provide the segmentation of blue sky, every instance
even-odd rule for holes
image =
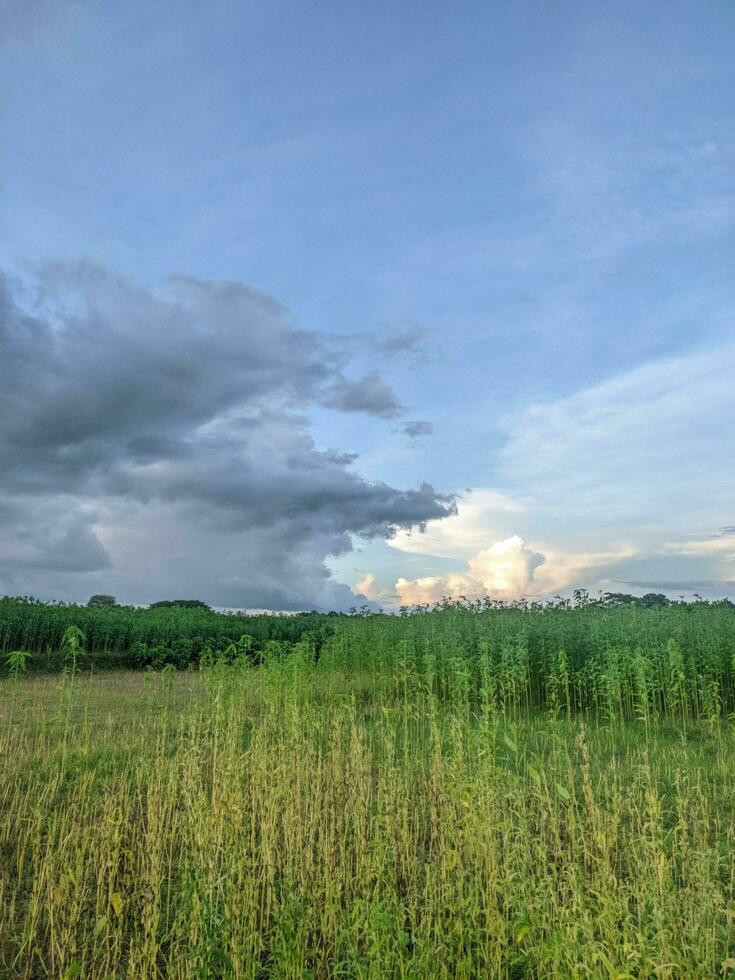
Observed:
[[[2,23],[0,261],[19,293],[41,274],[48,301],[48,263],[89,262],[155,293],[171,274],[246,283],[287,306],[295,329],[312,331],[341,356],[350,378],[381,376],[403,412],[336,411],[318,399],[303,410],[317,449],[360,454],[351,466],[363,480],[408,489],[428,480],[440,494],[460,493],[455,514],[430,520],[425,534],[403,525],[395,536],[361,534],[359,520],[347,527],[354,550],[322,542],[311,554],[340,581],[383,604],[434,598],[445,592],[546,595],[580,585],[618,590],[735,595],[734,479],[735,245],[735,7],[730,3],[319,3],[9,2]],[[110,563],[97,568],[55,569],[34,553],[27,575],[7,580],[55,596],[72,596],[106,582],[133,600],[134,520],[87,487],[68,490]],[[182,546],[218,554],[222,544],[212,533]],[[407,420],[428,421],[434,433],[411,438],[402,430]],[[239,581],[237,549],[222,558],[230,583]],[[146,588],[168,589],[165,563]],[[195,573],[175,586],[200,588]],[[242,604],[229,586],[226,604]]]

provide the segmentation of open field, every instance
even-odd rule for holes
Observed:
[[[731,720],[735,614],[730,608],[680,607],[662,610],[442,611],[418,616],[343,618],[317,651],[313,635],[252,660],[219,655],[193,670],[82,672],[68,662],[65,673],[7,677],[0,685],[0,976],[11,977],[629,977],[735,977],[735,730]]]

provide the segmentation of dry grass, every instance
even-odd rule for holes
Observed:
[[[735,974],[733,733],[725,722],[615,721],[498,708],[439,696],[403,668],[392,677],[345,671],[298,656],[266,667],[147,675],[131,673],[5,681],[0,687],[0,975],[8,977],[376,977],[702,977]]]

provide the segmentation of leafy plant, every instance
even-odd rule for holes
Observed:
[[[27,651],[15,650],[9,653],[6,658],[6,665],[10,676],[15,679],[27,672],[27,663],[31,656]]]
[[[70,625],[64,633],[61,643],[61,654],[64,661],[65,669],[70,671],[73,675],[76,671],[78,662],[84,651],[85,637],[83,632],[76,625]]]

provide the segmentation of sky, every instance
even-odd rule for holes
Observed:
[[[366,603],[386,609],[453,596],[543,599],[575,589],[735,597],[735,7],[729,0],[650,2],[417,2],[325,3],[162,0],[0,0],[0,592],[69,601],[103,591],[135,604],[186,596],[233,608],[344,609]]]

